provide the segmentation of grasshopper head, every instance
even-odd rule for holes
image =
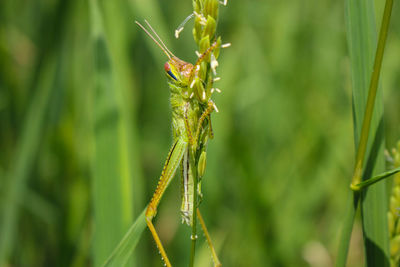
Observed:
[[[167,76],[172,83],[184,85],[188,85],[190,77],[193,67],[193,65],[182,60],[174,56],[173,56],[165,63],[164,68]]]

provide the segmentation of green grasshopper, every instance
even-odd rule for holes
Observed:
[[[205,86],[212,87],[213,80],[208,79],[207,81],[201,80],[200,65],[208,57],[215,56],[211,54],[218,52],[221,45],[220,40],[215,42],[204,52],[200,54],[195,64],[193,65],[177,58],[166,46],[148,22],[145,21],[150,29],[158,39],[158,42],[146,28],[136,21],[136,22],[145,32],[161,49],[167,55],[168,59],[164,66],[165,72],[168,79],[171,94],[170,99],[172,111],[173,144],[169,152],[156,189],[146,211],[146,222],[152,234],[166,266],[172,266],[169,260],[154,226],[152,220],[156,215],[159,203],[165,191],[175,174],[180,164],[182,177],[181,183],[182,191],[182,201],[181,210],[182,222],[193,227],[193,219],[195,210],[210,248],[215,266],[221,266],[200,212],[197,206],[198,198],[202,198],[201,189],[201,178],[204,174],[206,159],[206,151],[208,139],[213,137],[210,114],[214,110],[218,111],[213,101],[206,94]],[[200,88],[204,89],[202,91],[196,90]],[[192,236],[193,240],[198,236]]]

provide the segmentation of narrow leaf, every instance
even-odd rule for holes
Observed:
[[[92,135],[93,145],[92,178],[95,229],[93,254],[95,267],[102,265],[123,236],[132,221],[132,187],[130,174],[126,167],[130,151],[126,147],[126,126],[122,117],[122,104],[119,100],[117,91],[114,84],[113,67],[110,57],[102,22],[102,16],[96,0],[91,0],[90,5],[93,49],[94,53],[94,87],[92,92],[93,110],[93,127]]]
[[[376,183],[397,173],[400,172],[400,167],[388,171],[381,174],[377,175],[362,182],[357,185],[360,189],[364,188]]]
[[[123,266],[127,263],[135,248],[140,238],[142,233],[146,227],[145,215],[146,207],[140,215],[132,225],[109,257],[103,266]]]
[[[382,93],[379,87],[376,95],[375,106],[368,105],[368,109],[373,109],[372,117],[369,130],[364,128],[362,133],[362,124],[366,110],[367,98],[372,69],[377,41],[375,24],[374,7],[372,0],[365,1],[347,0],[346,5],[347,34],[351,63],[353,96],[354,132],[355,140],[355,144],[358,145],[361,136],[368,134],[364,131],[369,131],[369,136],[366,148],[366,153],[361,155],[366,163],[363,169],[363,179],[373,176],[384,171],[385,167],[383,151],[384,140],[382,115],[383,115]],[[386,183],[379,183],[369,187],[362,192],[361,199],[363,232],[364,234],[364,243],[367,266],[388,266],[388,240],[387,217],[386,215],[387,207]]]

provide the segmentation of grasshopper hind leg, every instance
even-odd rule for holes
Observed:
[[[168,156],[162,171],[161,176],[156,189],[145,213],[146,221],[148,227],[151,232],[154,239],[164,262],[167,267],[171,267],[171,264],[155,228],[151,220],[156,216],[158,206],[163,194],[174,176],[183,156],[186,151],[188,146],[187,142],[182,139],[178,139],[173,145],[169,152]]]
[[[170,267],[172,266],[163,247],[160,239],[156,231],[151,218],[146,216],[146,221],[147,225],[151,232],[156,243],[162,258],[165,264],[165,266]]]

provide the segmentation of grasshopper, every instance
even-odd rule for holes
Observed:
[[[222,266],[218,258],[197,204],[202,197],[201,190],[201,178],[204,174],[206,159],[206,151],[208,140],[213,138],[213,134],[210,114],[217,109],[213,101],[205,95],[205,89],[201,95],[194,93],[196,87],[212,86],[213,80],[204,81],[199,78],[200,64],[215,51],[220,49],[220,42],[216,41],[204,52],[198,55],[198,59],[194,65],[186,62],[175,56],[167,47],[148,22],[145,22],[157,39],[143,26],[137,20],[136,22],[145,32],[161,49],[166,55],[168,59],[164,66],[165,73],[167,77],[171,95],[170,99],[172,111],[173,144],[169,152],[160,177],[157,187],[149,204],[145,214],[147,226],[150,230],[166,266],[172,266],[153,224],[152,220],[156,215],[159,203],[167,187],[175,175],[180,164],[182,178],[181,183],[182,201],[181,210],[182,222],[192,227],[196,224],[193,220],[197,215],[210,248],[213,260],[215,266]],[[191,236],[192,240],[197,238],[197,236]]]

